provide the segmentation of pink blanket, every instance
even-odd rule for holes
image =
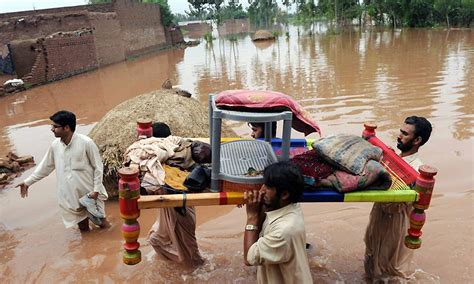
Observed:
[[[321,135],[320,129],[316,122],[311,118],[310,114],[303,109],[295,100],[289,96],[282,93],[270,91],[244,90],[228,90],[220,93],[216,98],[216,105],[221,108],[242,111],[251,111],[272,112],[291,111],[293,114],[292,126],[294,129],[307,135],[314,132],[318,132]]]

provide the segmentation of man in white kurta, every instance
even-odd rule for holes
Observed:
[[[103,167],[100,155],[97,147],[93,141],[88,137],[82,134],[74,133],[75,127],[75,115],[69,112],[63,111],[49,117],[53,121],[52,130],[57,138],[52,143],[46,154],[31,176],[30,176],[22,183],[17,186],[21,188],[22,197],[26,197],[27,193],[28,187],[47,176],[54,170],[56,170],[57,184],[57,191],[60,211],[64,224],[68,228],[78,224],[81,230],[88,230],[89,228],[87,220],[88,216],[85,208],[79,203],[79,199],[88,193],[91,198],[96,199],[99,208],[104,208],[103,202],[107,199],[108,195],[102,183]],[[65,116],[71,121],[63,121],[62,116],[54,117],[59,113]]]

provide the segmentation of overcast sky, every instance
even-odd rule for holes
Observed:
[[[89,1],[85,0],[0,0],[0,13],[4,13],[11,12],[28,10],[60,7],[67,6],[73,6],[86,4]],[[188,10],[188,4],[187,0],[167,0],[170,6],[173,13],[184,13],[185,10]],[[239,2],[243,3],[244,7],[248,6],[248,0],[242,0]]]

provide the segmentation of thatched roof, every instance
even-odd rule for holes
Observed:
[[[271,40],[275,39],[275,37],[270,31],[266,30],[257,30],[253,36],[252,35],[252,39],[253,41],[264,40]]]
[[[99,147],[104,166],[104,183],[110,196],[116,196],[117,190],[117,171],[122,167],[123,155],[124,151],[136,140],[136,120],[143,118],[150,119],[154,122],[163,122],[169,125],[173,135],[184,137],[208,137],[209,126],[208,115],[208,108],[195,99],[177,95],[174,90],[159,90],[132,98],[118,105],[107,113],[97,124],[92,130],[89,135]],[[223,137],[233,137],[238,136],[223,124]]]

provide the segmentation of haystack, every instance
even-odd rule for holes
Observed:
[[[271,40],[275,39],[275,37],[272,33],[267,30],[257,30],[253,36],[252,35],[252,39],[253,41],[266,40]]]
[[[174,90],[158,90],[132,98],[120,104],[108,112],[98,123],[92,130],[89,135],[99,147],[104,166],[104,184],[110,196],[117,197],[117,184],[118,178],[117,171],[122,167],[123,155],[128,146],[132,144],[136,139],[136,121],[141,118],[151,119],[154,122],[163,122],[169,125],[173,135],[184,137],[208,137],[209,126],[208,115],[208,108],[195,99],[182,97],[176,94]],[[233,137],[238,136],[230,129],[223,124],[223,137]]]

